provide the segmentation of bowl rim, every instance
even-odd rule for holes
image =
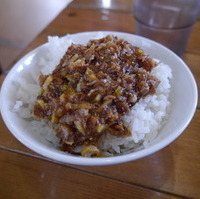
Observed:
[[[20,134],[16,133],[15,125],[9,119],[9,115],[8,110],[4,108],[7,101],[3,96],[7,91],[7,85],[12,78],[16,71],[19,67],[20,63],[24,63],[26,59],[36,53],[40,49],[45,47],[48,43],[43,44],[34,49],[21,58],[13,67],[7,75],[2,85],[0,95],[0,106],[2,117],[6,125],[11,133],[24,145],[28,148],[37,153],[41,155],[54,161],[59,161],[57,162],[77,165],[92,166],[97,166],[110,165],[122,163],[131,161],[142,158],[155,152],[160,150],[168,145],[178,137],[184,130],[188,125],[192,119],[196,110],[197,105],[198,97],[197,85],[193,75],[189,68],[184,61],[173,52],[162,45],[156,42],[146,38],[134,34],[122,32],[112,31],[91,31],[89,32],[82,32],[73,34],[69,34],[72,36],[76,36],[96,34],[100,32],[107,34],[125,35],[124,36],[128,35],[137,39],[144,40],[160,47],[165,49],[169,53],[175,57],[181,63],[183,67],[185,67],[192,83],[193,87],[194,97],[193,104],[193,108],[187,116],[187,122],[181,125],[178,131],[175,132],[169,136],[164,140],[160,141],[160,142],[148,147],[141,150],[126,154],[117,156],[109,157],[95,158],[91,158],[68,155],[50,151],[46,148],[38,147],[31,143],[31,140],[28,141],[23,139],[23,136],[20,136]]]

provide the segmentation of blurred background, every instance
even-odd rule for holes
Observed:
[[[66,0],[0,0],[0,61],[3,69],[6,69],[20,53],[48,24],[65,8],[66,4]]]
[[[13,62],[17,59],[20,54],[43,29],[65,8],[70,0],[0,0],[0,61],[1,67],[5,70],[9,69]],[[133,0],[73,0],[67,7],[97,9],[101,8],[105,11],[110,9],[115,10],[120,10],[123,12],[132,12]]]

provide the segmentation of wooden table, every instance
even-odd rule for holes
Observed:
[[[63,165],[46,159],[26,148],[12,136],[1,119],[0,122],[0,199],[16,199],[71,198],[92,198],[90,199],[107,198],[120,199],[135,198],[150,199],[161,198],[165,199],[174,198],[200,198],[200,101],[199,103],[194,118],[183,134],[174,142],[162,150],[142,159],[127,163],[113,166],[92,167],[68,165]],[[119,9],[107,10],[96,7],[88,9],[85,7],[72,6],[67,8],[39,35],[35,39],[32,43],[21,56],[43,43],[47,41],[47,35],[57,35],[61,36],[70,33],[98,30],[110,30],[134,33],[134,19],[129,11]],[[186,51],[183,58],[193,72],[199,86],[200,86],[200,20],[194,26]],[[3,81],[4,76],[2,74],[0,81]]]

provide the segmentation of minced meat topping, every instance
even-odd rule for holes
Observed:
[[[58,65],[52,73],[48,75],[40,75],[39,80],[41,86],[41,90],[38,95],[34,108],[34,113],[37,117],[46,119],[52,122],[57,136],[60,140],[63,150],[73,153],[76,146],[84,146],[95,149],[92,151],[100,151],[96,147],[99,138],[105,133],[109,133],[115,136],[126,136],[130,135],[130,131],[125,127],[122,120],[122,116],[128,112],[140,99],[150,94],[154,94],[155,90],[160,81],[150,74],[151,71],[157,64],[139,48],[134,46],[122,39],[110,35],[103,38],[95,40],[91,40],[85,45],[73,44],[70,46]],[[81,155],[85,155],[85,149],[84,153]]]

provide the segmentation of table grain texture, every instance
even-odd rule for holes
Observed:
[[[198,101],[196,112],[190,124],[181,136],[168,146],[160,151],[149,156],[138,160],[123,164],[110,166],[92,167],[68,165],[64,165],[54,162],[39,155],[31,151],[14,138],[5,125],[1,117],[0,120],[0,199],[41,199],[46,198],[50,199],[59,198],[97,199],[102,198],[125,199],[129,198],[144,199],[155,199],[200,198],[200,102]],[[67,34],[88,31],[107,30],[134,33],[134,19],[131,12],[123,9],[114,9],[106,10],[100,7],[95,7],[79,6],[71,4],[47,27],[39,34],[29,46],[20,56],[21,57],[31,50],[47,41],[47,35],[54,35],[62,36]],[[187,63],[194,75],[198,85],[198,90],[200,85],[200,20],[194,26],[187,47],[183,56],[183,60]],[[0,75],[1,85],[6,75]]]

